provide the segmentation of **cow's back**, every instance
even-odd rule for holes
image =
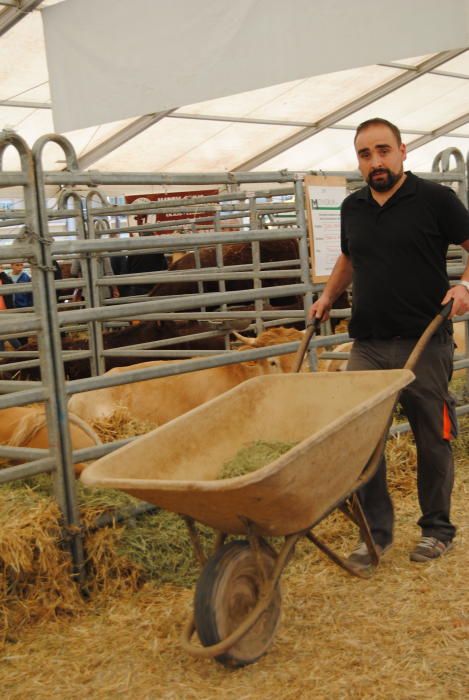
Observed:
[[[159,426],[236,386],[243,381],[260,374],[279,371],[278,362],[270,358],[256,362],[246,362],[157,378],[88,392],[74,396],[69,401],[69,409],[90,423],[97,418],[109,417],[116,409],[123,407],[127,409],[133,418]],[[123,368],[114,368],[103,376],[114,376],[126,371],[159,366],[178,361],[156,361],[136,364]]]

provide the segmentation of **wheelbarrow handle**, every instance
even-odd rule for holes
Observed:
[[[311,339],[314,333],[319,334],[321,322],[321,318],[315,318],[312,323],[306,324],[303,338],[298,349],[295,359],[295,365],[294,363],[293,373],[298,373],[301,367],[307,349],[309,345]]]
[[[408,358],[406,364],[404,365],[404,369],[414,370],[423,352],[431,338],[445,320],[449,317],[453,304],[453,299],[445,304],[435,318],[430,323],[422,334]]]

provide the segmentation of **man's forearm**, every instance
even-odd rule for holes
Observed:
[[[350,284],[352,280],[352,265],[350,259],[342,253],[337,260],[332,271],[328,281],[323,291],[323,295],[329,298],[332,303],[343,293]]]

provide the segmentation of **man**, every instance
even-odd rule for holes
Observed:
[[[73,278],[82,276],[83,272],[80,259],[76,258],[71,262],[70,275]],[[112,276],[114,273],[111,264],[110,259],[107,255],[106,257],[101,258],[102,262],[103,272],[105,276]],[[105,298],[119,298],[120,295],[117,286],[113,285],[112,287],[107,287],[103,288]],[[75,302],[83,300],[83,292],[81,288],[76,288],[73,294],[72,301]]]
[[[165,271],[168,267],[165,255],[161,252],[158,252],[147,249],[140,253],[128,256],[127,265],[127,275],[160,271]],[[131,296],[148,294],[154,287],[155,283],[145,284],[132,284],[128,289],[128,295]],[[139,226],[147,222],[147,215],[136,215],[135,219]],[[159,235],[158,232],[146,231],[142,231],[139,236],[148,236]]]
[[[419,178],[403,169],[406,152],[398,127],[383,119],[375,118],[359,124],[355,137],[355,146],[360,172],[368,185],[344,199],[341,214],[341,253],[321,297],[311,306],[310,317],[327,320],[333,301],[353,281],[352,315],[349,327],[350,336],[355,339],[348,366],[349,370],[389,369],[402,367],[422,332],[444,304],[453,299],[451,316],[469,312],[469,261],[459,284],[450,288],[446,270],[446,254],[449,243],[459,244],[469,253],[469,214],[451,189]],[[450,519],[450,504],[454,471],[450,439],[456,435],[455,407],[448,391],[453,359],[452,323],[448,321],[430,341],[415,370],[416,380],[402,392],[400,400],[414,433],[417,449],[418,493],[422,516],[418,522],[423,536],[410,555],[411,561],[430,561],[442,555],[451,547],[456,530]],[[359,496],[379,553],[383,554],[392,544],[394,514],[386,483],[386,464],[383,458],[374,477],[360,491]],[[372,562],[363,542],[348,558],[358,568],[368,568]]]

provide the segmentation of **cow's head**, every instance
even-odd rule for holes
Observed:
[[[256,338],[252,338],[242,335],[236,331],[233,331],[234,336],[244,344],[238,349],[254,348],[258,348],[285,343],[288,343],[302,340],[304,332],[293,328],[277,327],[279,328],[271,328],[263,332]],[[274,359],[279,362],[281,372],[288,373],[293,372],[296,358],[296,352],[266,359]],[[301,367],[300,371],[308,371],[307,362],[305,358]]]
[[[280,356],[271,356],[264,358],[260,358],[256,360],[251,360],[243,361],[242,364],[252,368],[257,368],[259,374],[272,374],[283,373],[285,370],[282,364]],[[248,344],[243,344],[236,349],[239,351],[243,351],[252,349],[252,345]]]

